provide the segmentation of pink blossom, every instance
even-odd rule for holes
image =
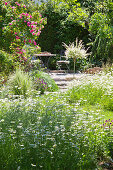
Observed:
[[[23,52],[19,51],[21,52],[16,52],[19,54],[23,54]]]
[[[16,20],[11,21],[14,22],[16,22]]]
[[[9,23],[9,25],[12,25],[12,23]]]
[[[24,8],[27,8],[25,7],[27,6],[23,5]]]
[[[34,24],[34,20],[33,22],[30,23],[33,24]]]
[[[18,6],[21,6],[19,5],[21,4],[17,3]]]
[[[26,50],[22,49],[23,52],[26,52]]]
[[[22,15],[27,15],[24,13],[22,13]]]
[[[35,33],[32,33],[32,35],[35,35]]]
[[[15,4],[18,4],[18,2],[15,2]]]
[[[37,22],[34,23],[37,24]]]
[[[35,47],[38,48],[39,48],[39,46]]]
[[[27,14],[26,12],[26,16],[29,16],[28,12]]]
[[[31,28],[36,28],[36,26],[35,25],[31,25]]]
[[[30,39],[27,41],[31,43],[31,39]]]
[[[21,19],[22,17],[23,16],[18,17]]]
[[[9,3],[5,2],[5,6],[6,5]]]
[[[26,42],[24,39],[24,44]]]
[[[39,36],[40,34],[40,32],[39,32],[35,35]]]
[[[12,17],[9,19],[14,19]]]
[[[15,32],[15,36],[17,33],[18,32]]]
[[[25,23],[28,21],[24,20]]]
[[[31,23],[29,22],[27,22],[28,27]]]
[[[32,18],[31,14],[30,17],[31,18]]]
[[[18,50],[19,50],[19,48],[15,48]]]
[[[33,28],[31,31],[30,29],[30,33],[34,32]]]
[[[16,39],[20,39],[20,37],[16,36]]]
[[[14,7],[10,7],[13,9],[17,8],[13,6]]]
[[[35,26],[31,25],[31,29],[32,28]]]
[[[34,41],[33,40],[34,45],[36,45],[38,44]]]

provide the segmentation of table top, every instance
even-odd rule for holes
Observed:
[[[56,56],[56,54],[46,53],[42,53],[38,54],[34,54],[34,56]]]

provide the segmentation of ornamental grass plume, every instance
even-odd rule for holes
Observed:
[[[69,44],[69,46],[64,43],[63,44],[63,45],[66,49],[65,53],[67,60],[69,58],[73,58],[74,64],[74,74],[75,72],[75,67],[76,59],[78,58],[83,59],[81,58],[85,58],[90,54],[88,53],[87,52],[88,49],[86,50],[81,39],[79,42],[77,37],[76,39],[76,45],[74,45],[74,42]]]

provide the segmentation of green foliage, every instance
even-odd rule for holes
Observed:
[[[42,51],[48,51],[48,52],[60,54],[62,49],[64,49],[62,46],[62,42],[64,42],[67,44],[76,40],[76,36],[77,37],[80,39],[84,39],[82,40],[86,43],[88,40],[88,31],[83,27],[81,25],[77,20],[76,22],[70,17],[69,16],[69,7],[64,3],[57,4],[52,2],[49,2],[42,4],[40,11],[43,17],[47,17],[47,24],[42,31],[40,36],[39,39],[39,43],[41,47]]]
[[[17,69],[14,74],[10,76],[8,81],[7,82],[7,86],[5,87],[9,89],[9,94],[14,95],[21,95],[25,97],[26,97],[32,94],[33,87],[33,83],[31,77],[27,74],[29,73],[26,73],[19,69]]]
[[[110,3],[109,1],[105,1],[101,2],[98,1],[95,7],[95,13],[91,16],[89,24],[89,30],[92,35],[92,57],[94,57],[93,59],[97,65],[100,61],[101,66],[103,61],[105,64],[107,60],[111,60],[112,63],[112,55],[113,51],[112,47],[113,39],[113,29],[112,14],[111,9],[112,11],[112,4],[110,8]]]
[[[70,90],[69,91],[67,94],[68,98],[67,99],[69,103],[77,103],[77,102],[81,104],[82,105],[86,104],[87,106],[87,104],[92,105],[94,105],[100,102],[103,95],[104,95],[104,91],[103,91],[102,87],[94,87],[93,84],[90,84],[82,86],[74,87]]]
[[[45,82],[46,84],[47,82],[47,91],[49,91],[53,92],[58,90],[58,87],[55,82],[47,73],[40,71],[36,71],[32,73],[34,74],[32,75],[34,78],[33,77],[34,81],[38,78],[39,78]]]
[[[14,66],[13,60],[11,55],[2,50],[0,50],[0,72],[5,74],[9,74],[9,72],[13,70],[13,66]]]

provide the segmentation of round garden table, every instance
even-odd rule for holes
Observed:
[[[35,57],[39,57],[39,59],[43,61],[44,65],[44,66],[48,68],[48,64],[50,59],[51,58],[49,57],[56,56],[56,54],[52,54],[48,52],[43,52],[39,54],[34,54]]]

